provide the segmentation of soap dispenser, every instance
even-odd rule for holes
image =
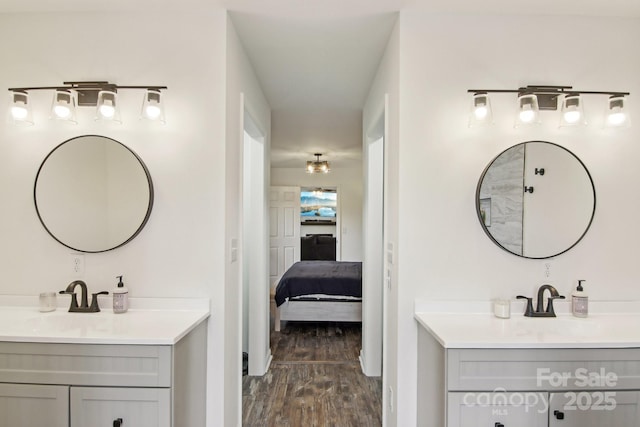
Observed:
[[[574,316],[583,318],[588,316],[588,297],[586,293],[583,288],[582,283],[585,280],[578,280],[578,285],[576,289],[572,294],[572,312]]]
[[[123,276],[115,276],[120,279],[116,287],[113,291],[113,313],[125,313],[128,309],[128,288],[124,286],[122,279]]]

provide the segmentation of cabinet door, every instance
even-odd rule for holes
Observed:
[[[447,427],[519,427],[523,426],[532,427],[547,427],[548,419],[547,407],[548,397],[547,392],[524,392],[520,393],[492,392],[449,392],[448,397],[448,412]]]
[[[0,425],[10,427],[68,427],[69,419],[68,413],[69,397],[69,388],[65,386],[33,385],[24,384],[0,384]]]
[[[607,390],[599,391],[585,390],[554,393],[550,393],[549,427],[636,427],[640,426],[640,392]]]
[[[122,419],[122,427],[171,427],[170,394],[170,389],[166,388],[109,388],[87,387],[71,387],[70,400],[71,427],[113,427],[115,420]]]

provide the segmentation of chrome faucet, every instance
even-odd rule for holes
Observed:
[[[553,299],[563,299],[566,297],[559,295],[559,294],[555,287],[549,284],[542,284],[538,290],[537,295],[537,303],[536,310],[533,312],[532,298],[527,297],[520,295],[516,297],[519,299],[527,299],[527,304],[524,315],[528,317],[556,317],[553,305]],[[548,290],[550,295],[548,298],[546,309],[544,307],[544,293]]]
[[[100,312],[97,295],[107,295],[108,291],[104,291],[96,293],[92,293],[92,298],[91,305],[88,304],[87,289],[86,283],[80,280],[77,280],[70,283],[65,290],[58,293],[63,294],[67,294],[71,295],[71,300],[69,312]],[[75,289],[79,285],[81,289],[81,302],[79,307],[78,304]]]

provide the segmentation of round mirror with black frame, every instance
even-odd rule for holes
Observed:
[[[95,135],[84,135],[65,141],[52,150],[43,161],[36,176],[34,188],[34,202],[39,219],[48,233],[62,245],[79,252],[95,253],[108,251],[124,245],[136,237],[146,224],[151,212],[154,198],[153,185],[148,169],[138,155],[123,144],[111,138]]]
[[[590,174],[583,162],[572,152],[557,144],[541,141],[527,141],[509,148],[494,158],[484,170],[478,182],[476,193],[476,208],[478,217],[487,236],[502,249],[525,258],[541,259],[554,257],[571,249],[584,237],[592,222],[595,213],[596,199],[595,188]]]

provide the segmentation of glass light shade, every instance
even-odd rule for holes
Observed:
[[[30,102],[28,93],[24,92],[12,92],[10,95],[10,103],[9,110],[10,114],[9,118],[14,124],[21,125],[32,125],[34,124]]]
[[[539,110],[537,96],[534,94],[523,94],[518,97],[518,104],[517,115],[515,125],[516,126],[536,124],[540,123]]]
[[[569,126],[575,126],[586,125],[586,122],[583,108],[582,97],[578,94],[568,94],[563,98],[562,105],[560,123],[560,127]]]
[[[121,123],[119,107],[116,91],[102,90],[98,94],[96,113],[96,120],[103,121],[107,121]]]
[[[608,107],[605,113],[605,126],[608,127],[620,128],[621,127],[628,127],[630,123],[629,117],[625,107],[625,102],[626,100],[624,96],[620,96],[614,95],[609,98],[608,103]]]
[[[329,163],[326,161],[307,161],[307,164],[306,169],[307,173],[328,173],[330,170]]]
[[[165,122],[163,97],[160,90],[154,89],[148,89],[144,96],[141,114],[141,117],[145,119],[154,121],[158,121],[164,124]]]
[[[76,118],[76,104],[74,95],[71,91],[65,90],[55,90],[51,110],[51,118],[64,121],[75,124],[77,123]]]
[[[469,117],[469,127],[480,125],[489,124],[493,122],[490,99],[487,93],[482,92],[473,94],[472,98],[471,109]]]

